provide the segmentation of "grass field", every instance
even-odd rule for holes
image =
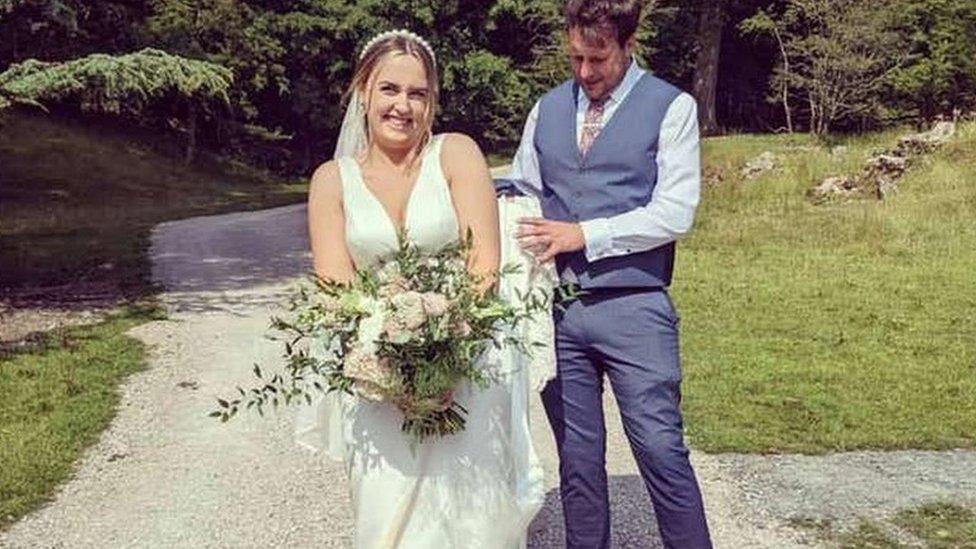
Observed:
[[[838,528],[832,521],[814,520],[793,522],[794,526],[815,532],[820,539],[842,549],[907,549],[920,547],[926,549],[976,549],[976,514],[971,509],[955,504],[943,502],[934,502],[917,508],[902,510],[885,521],[860,519],[854,527]]]
[[[145,293],[148,285],[147,266],[144,257],[150,227],[161,221],[206,214],[261,208],[301,201],[305,195],[304,182],[287,183],[238,166],[203,162],[186,168],[181,161],[157,152],[148,138],[77,123],[58,121],[39,115],[6,116],[0,130],[0,298],[4,289],[35,288],[90,281],[131,294]]]
[[[23,347],[0,345],[0,529],[46,500],[58,484],[69,478],[82,451],[96,439],[113,417],[118,400],[117,388],[126,376],[144,367],[144,348],[125,331],[160,314],[155,308],[130,304],[146,302],[145,298],[133,299],[151,293],[146,254],[149,230],[157,222],[203,214],[269,207],[304,200],[305,184],[277,181],[241,167],[202,162],[188,168],[175,158],[155,151],[153,144],[124,133],[34,116],[12,116],[0,128],[0,299],[28,290],[41,293],[41,306],[60,306],[92,286],[112,303],[129,303],[97,326],[56,330]]]
[[[117,388],[125,377],[145,366],[143,344],[123,334],[131,327],[159,316],[160,312],[151,307],[126,308],[99,325],[49,332],[41,346],[27,351],[0,355],[0,464],[0,529],[47,499],[57,485],[69,477],[82,450],[95,441],[114,415],[118,399]]]
[[[673,292],[682,316],[687,426],[693,446],[712,452],[820,452],[872,448],[883,449],[973,447],[976,433],[976,125],[962,126],[955,142],[913,170],[901,181],[899,194],[888,200],[814,206],[805,199],[805,191],[828,175],[855,172],[871,150],[894,143],[894,132],[849,140],[833,153],[804,136],[738,136],[709,140],[703,150],[707,172],[724,174],[725,181],[705,192],[693,236],[680,245]],[[782,167],[753,181],[743,182],[737,172],[746,161],[767,150],[776,153]]]

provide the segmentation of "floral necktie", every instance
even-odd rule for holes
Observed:
[[[598,101],[591,101],[585,115],[579,143],[579,149],[581,156],[585,156],[602,129],[604,109],[606,103],[606,99]]]

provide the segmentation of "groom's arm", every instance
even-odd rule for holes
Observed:
[[[658,179],[648,204],[615,216],[584,221],[580,223],[585,243],[585,255],[589,261],[646,251],[674,241],[684,236],[690,231],[700,196],[701,173],[699,133],[696,102],[688,93],[681,93],[669,107],[661,126],[657,156]]]
[[[541,193],[542,185],[538,159],[534,146],[534,139],[539,113],[539,102],[537,101],[531,110],[526,120],[523,130],[520,143],[513,160],[510,171],[503,179],[508,183],[512,183],[521,193],[528,195],[537,195]]]

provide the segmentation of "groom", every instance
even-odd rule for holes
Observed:
[[[678,317],[666,290],[671,281],[676,239],[688,233],[699,200],[700,170],[696,104],[692,97],[641,69],[632,59],[642,1],[636,0],[568,0],[565,9],[568,53],[574,77],[543,96],[530,112],[510,176],[516,186],[540,197],[544,219],[522,219],[518,240],[541,261],[555,260],[563,284],[579,289],[580,296],[555,312],[558,374],[542,395],[558,447],[567,547],[592,549],[610,547],[610,524],[605,455],[606,435],[602,402],[603,376],[608,377],[618,403],[625,431],[653,505],[665,548],[688,549],[711,548],[700,492],[683,439],[680,394]]]

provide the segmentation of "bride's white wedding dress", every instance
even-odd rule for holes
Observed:
[[[551,321],[545,312],[524,327],[524,336],[547,343],[528,358],[510,350],[492,351],[485,364],[509,372],[501,382],[483,390],[462,385],[454,396],[468,411],[465,431],[420,445],[412,451],[407,437],[399,430],[403,418],[393,405],[372,403],[332,392],[300,411],[295,423],[298,442],[344,461],[349,478],[356,536],[355,547],[365,549],[516,548],[522,546],[528,525],[544,499],[542,471],[531,442],[528,424],[529,388],[538,388],[554,371]],[[357,162],[351,156],[338,159],[342,182],[347,246],[357,268],[381,266],[398,248],[397,228],[379,201],[365,185]],[[434,251],[458,239],[458,223],[449,189],[440,164],[441,135],[434,138],[423,155],[421,169],[405,209],[406,235],[423,250]],[[515,288],[547,287],[553,279],[552,272],[533,270],[530,260],[521,255],[511,235],[516,217],[539,214],[533,198],[501,199],[503,262],[516,261],[524,266],[522,274],[504,280],[499,291],[511,297]]]

